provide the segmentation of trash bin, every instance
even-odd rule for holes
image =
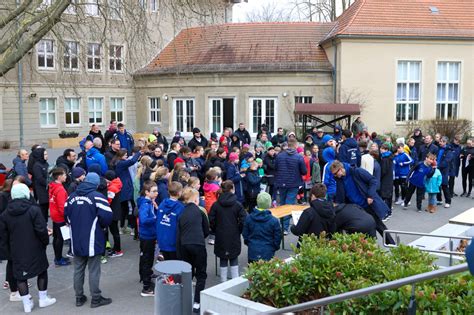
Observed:
[[[157,273],[155,292],[155,315],[191,315],[193,302],[192,297],[192,278],[191,265],[187,262],[176,260],[170,260],[168,261],[159,262],[153,267]]]

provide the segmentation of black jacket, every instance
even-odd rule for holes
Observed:
[[[330,238],[332,234],[336,232],[335,217],[335,210],[330,201],[323,200],[318,199],[311,201],[310,208],[307,209],[302,213],[297,225],[295,226],[291,226],[291,231],[294,235],[298,236],[302,236],[304,234],[313,234],[317,236],[324,231],[326,232],[326,237]]]
[[[225,259],[233,259],[238,257],[241,252],[241,237],[240,237],[247,214],[240,202],[238,202],[235,194],[229,192],[221,194],[217,201],[212,205],[209,216],[210,228],[215,234],[215,239],[214,252],[217,257]]]
[[[385,154],[382,154],[382,158],[381,159],[379,163],[380,163],[381,170],[380,189],[380,196],[385,199],[390,198],[392,197],[393,187],[393,162],[392,155],[387,156],[383,156]]]
[[[271,143],[272,141],[273,146],[279,146],[283,143],[288,141],[288,139],[286,135],[282,135],[276,134],[271,139]]]
[[[194,137],[189,141],[188,146],[192,151],[198,146],[203,146],[201,147],[206,148],[208,145],[208,141],[205,137],[201,135],[201,142],[197,141],[195,137]]]
[[[209,223],[206,215],[198,206],[193,203],[188,203],[184,208],[182,213],[178,220],[177,231],[177,246],[178,258],[180,254],[180,246],[185,245],[198,245],[205,246],[205,239],[209,234]]]
[[[27,199],[15,199],[9,203],[5,212],[0,217],[0,249],[6,249],[6,253],[0,253],[0,256],[6,256],[12,260],[13,264],[13,275],[18,280],[25,280],[35,277],[39,274],[48,269],[49,265],[46,254],[46,248],[49,242],[49,238],[46,223],[39,207],[31,201]]]
[[[176,152],[172,151],[170,151],[167,156],[168,166],[169,170],[172,171],[174,167],[174,162],[178,155]]]
[[[104,155],[106,160],[107,165],[109,170],[115,170],[115,166],[112,162],[113,158],[116,156],[116,152],[111,149],[113,148],[108,148],[105,153]]]
[[[38,148],[33,153],[36,161],[33,167],[33,171],[32,178],[34,189],[36,196],[35,196],[39,203],[40,204],[45,204],[49,203],[48,186],[47,188],[48,170],[49,164],[44,158],[44,154],[45,148]]]
[[[160,133],[156,133],[158,134],[154,134],[157,138],[157,143],[159,144],[163,144],[163,151],[165,154],[168,150],[168,147],[169,145],[165,136],[164,136]]]
[[[91,131],[88,133],[94,138],[92,139],[99,138],[100,138],[102,143],[102,146],[100,150],[100,151],[103,155],[105,151],[105,149],[107,145],[103,136],[100,130],[99,129],[98,133],[95,133]]]
[[[275,162],[276,156],[275,154],[273,157],[268,154],[266,154],[263,160],[263,168],[266,176],[266,180],[268,185],[273,185],[276,172]]]
[[[209,169],[213,167],[218,167],[221,169],[222,173],[221,172],[221,177],[223,181],[227,179],[226,174],[225,159],[222,159],[216,156],[215,156],[205,162],[204,165],[203,173],[206,174]]]
[[[243,143],[244,144],[250,144],[251,142],[251,138],[249,132],[245,129],[241,131],[239,128],[234,131],[234,132],[240,139]]]
[[[72,162],[68,160],[63,156],[59,156],[56,161],[56,167],[60,167],[63,168],[66,172],[67,177],[66,181],[63,185],[65,188],[67,190],[72,181],[72,176],[71,172],[73,167],[74,167],[74,162]]]

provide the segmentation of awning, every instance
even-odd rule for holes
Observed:
[[[326,103],[296,103],[294,113],[301,115],[360,115],[360,104],[348,104]]]

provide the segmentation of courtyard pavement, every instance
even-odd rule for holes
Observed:
[[[38,296],[35,278],[31,280],[34,284],[30,291],[36,303],[33,313],[44,314],[153,314],[154,304],[154,298],[144,298],[140,296],[141,286],[138,275],[139,243],[133,240],[131,236],[126,235],[122,237],[122,245],[125,253],[123,257],[109,259],[108,263],[102,266],[101,288],[104,296],[112,298],[113,304],[95,309],[91,309],[89,303],[80,308],[76,308],[72,281],[73,275],[73,266],[55,267],[53,263],[53,251],[50,245],[47,250],[49,260],[51,265],[48,271],[49,277],[48,294],[57,299],[57,304],[40,310],[37,301]],[[423,232],[429,232],[447,223],[450,218],[474,206],[474,199],[457,197],[453,199],[452,208],[446,209],[440,206],[435,214],[417,213],[413,204],[408,210],[404,210],[399,206],[394,206],[393,216],[386,224],[389,229]],[[1,290],[0,295],[0,314],[23,314],[23,307],[21,302],[9,302],[9,290]],[[215,273],[215,257],[213,253],[213,246],[207,244],[208,259],[206,288],[219,284],[219,278]],[[9,167],[17,151],[3,149],[0,153],[0,162]],[[245,271],[247,259],[247,248],[242,243],[242,253],[239,257],[240,273]],[[285,239],[285,248],[289,249],[291,244],[295,244],[297,240],[295,236],[290,234]],[[50,161],[55,161],[63,150],[48,150],[50,157]],[[282,258],[288,258],[292,250],[279,250],[276,255]],[[6,261],[0,264],[0,282],[4,281]],[[417,237],[402,237],[402,243],[413,241]],[[455,191],[460,194],[460,184],[458,180]],[[85,287],[85,294],[89,293],[86,276]],[[414,196],[411,204],[415,203]],[[221,314],[226,314],[224,309]]]

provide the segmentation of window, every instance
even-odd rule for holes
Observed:
[[[109,49],[109,69],[112,71],[121,72],[123,69],[123,46],[111,45]]]
[[[396,122],[413,121],[418,120],[419,116],[420,97],[421,67],[421,62],[413,61],[398,61],[397,78],[397,85],[396,108]]]
[[[146,8],[146,0],[139,0],[139,4],[141,8],[145,10]]]
[[[76,126],[80,125],[80,98],[65,98],[64,108],[65,114],[65,122],[66,126]]]
[[[160,98],[149,98],[149,123],[151,124],[156,123],[161,123],[161,113]]]
[[[124,122],[124,98],[111,98],[110,102],[111,114],[111,120],[115,120],[120,123],[120,122]]]
[[[64,44],[64,51],[63,66],[65,70],[78,70],[78,62],[79,46],[79,42],[67,41]]]
[[[158,10],[158,0],[150,0],[150,10],[153,12],[157,12]]]
[[[272,133],[276,133],[276,114],[277,98],[250,98],[250,119],[251,131],[253,134],[257,134],[261,125],[265,123],[268,127],[269,131]]]
[[[71,4],[68,6],[64,12],[67,14],[77,14],[77,1],[79,0],[71,0]]]
[[[85,11],[86,15],[93,16],[99,16],[99,9],[98,0],[86,0],[86,6]]]
[[[103,99],[101,98],[89,98],[88,111],[89,119],[89,123],[92,124],[102,124],[103,122]]]
[[[438,62],[437,77],[437,92],[436,115],[436,119],[456,119],[458,115],[459,95],[460,73],[460,62]]]
[[[306,104],[308,103],[312,103],[313,96],[295,96],[295,104],[300,103]],[[303,115],[298,115],[296,118],[296,123],[298,124],[302,124],[303,122]],[[312,120],[308,118],[307,117],[307,121],[312,124]]]
[[[37,46],[38,68],[41,69],[54,69],[54,44],[53,40],[40,40]]]
[[[87,53],[87,69],[91,71],[100,71],[101,69],[101,45],[99,44],[94,43],[90,43],[88,44]]]
[[[56,125],[56,99],[52,98],[40,98],[40,126],[43,128],[51,127],[55,127]]]
[[[109,18],[112,19],[121,19],[121,0],[110,0],[108,1],[109,9]]]

